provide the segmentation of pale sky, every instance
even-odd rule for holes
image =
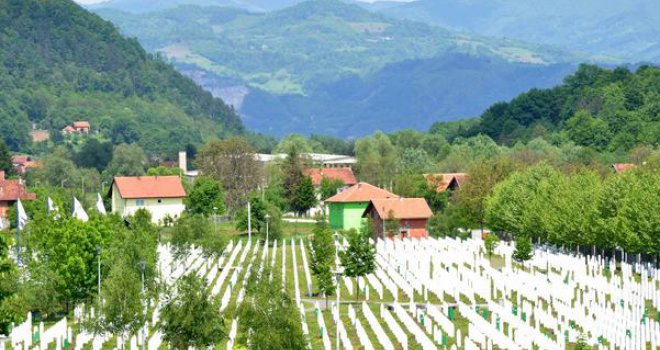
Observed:
[[[88,4],[93,4],[100,3],[108,1],[109,0],[73,0],[78,3],[87,5]],[[384,1],[389,1],[387,0],[357,0],[359,1],[371,3],[375,2]],[[393,1],[402,2],[411,2],[416,0],[395,0]]]

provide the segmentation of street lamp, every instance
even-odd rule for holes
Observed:
[[[101,246],[97,246],[95,247],[97,254],[97,271],[98,291],[98,302],[100,308],[101,306],[101,265],[100,260],[102,248]]]
[[[143,305],[145,317],[146,317],[146,312],[147,312],[146,308],[145,281],[145,274],[146,264],[144,260],[139,261],[139,267],[141,271],[142,275],[142,287],[143,301]],[[145,326],[143,323],[142,328],[142,350],[145,350],[146,335],[145,330]]]

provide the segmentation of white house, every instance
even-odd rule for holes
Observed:
[[[184,200],[186,196],[181,180],[178,176],[143,176],[141,177],[115,177],[112,184],[110,194],[112,201],[112,212],[117,213],[124,217],[132,215],[139,209],[144,208],[150,212],[154,223],[161,223],[165,217],[179,218],[185,209]]]

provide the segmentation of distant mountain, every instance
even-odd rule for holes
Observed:
[[[176,71],[170,64],[151,56],[134,40],[124,39],[112,25],[68,0],[3,0],[0,9],[0,114],[0,134],[15,151],[29,151],[30,143],[28,135],[33,123],[40,127],[58,131],[73,120],[89,120],[93,130],[116,143],[138,143],[151,153],[172,153],[191,143],[196,144],[208,139],[243,132],[243,125],[234,110]]]
[[[654,0],[499,0],[419,0],[380,10],[380,12],[394,18],[414,20],[488,36],[505,37],[537,43],[553,45],[567,49],[580,50],[631,62],[649,61],[660,62],[660,24],[660,1]]]
[[[253,13],[234,8],[189,6],[148,14],[129,14],[111,10],[97,10],[100,15],[116,24],[127,35],[137,37],[147,49],[159,52],[179,65],[193,65],[224,79],[277,94],[307,94],[317,85],[353,75],[364,76],[377,71],[389,64],[406,60],[429,58],[448,52],[461,52],[479,56],[501,58],[507,61],[541,64],[582,61],[590,57],[542,46],[507,40],[492,39],[454,32],[425,24],[395,20],[367,11],[361,7],[332,0],[311,0],[282,10],[269,13]]]
[[[450,121],[478,115],[495,102],[508,100],[532,87],[550,87],[560,83],[565,76],[576,69],[570,64],[536,65],[508,62],[501,59],[469,56],[465,54],[448,54],[435,58],[405,61],[389,65],[380,71],[362,78],[355,76],[320,86],[308,95],[277,95],[256,89],[246,97],[241,110],[247,128],[278,135],[294,132],[329,134],[345,137],[363,136],[376,130],[393,131],[405,128],[426,129],[436,121]]]
[[[127,12],[136,13],[145,13],[170,9],[185,5],[210,6],[224,6],[233,7],[250,11],[261,12],[269,11],[291,6],[303,0],[110,0],[102,3],[85,6],[88,8],[94,10],[102,8],[111,9]]]

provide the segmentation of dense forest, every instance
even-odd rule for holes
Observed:
[[[74,120],[89,120],[93,130],[116,144],[136,142],[151,153],[171,153],[189,144],[198,144],[207,139],[244,132],[242,124],[234,110],[180,74],[167,63],[146,53],[135,40],[123,38],[111,24],[88,12],[70,0],[1,0],[0,7],[0,88],[3,92],[0,96],[0,134],[12,150],[29,151],[31,146],[29,132],[33,124],[39,128],[58,131]]]
[[[660,68],[651,66],[643,66],[632,72],[626,68],[606,69],[591,65],[581,65],[576,73],[567,77],[562,85],[549,89],[533,89],[507,102],[496,103],[486,110],[478,121],[458,132],[463,136],[482,134],[488,135],[497,142],[512,145],[519,141],[526,142],[537,137],[542,137],[554,144],[561,144],[571,141],[580,146],[587,146],[598,151],[626,151],[639,144],[657,146],[660,141]],[[443,129],[443,124],[437,124],[431,129],[437,131]]]

